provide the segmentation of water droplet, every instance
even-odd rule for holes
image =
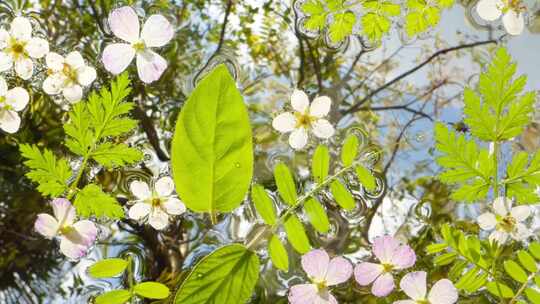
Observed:
[[[238,162],[236,162],[235,165],[236,168],[240,168],[241,166],[242,165]]]
[[[425,136],[424,132],[418,132],[417,134],[416,132],[415,140],[418,142],[424,142],[426,139],[426,134]]]

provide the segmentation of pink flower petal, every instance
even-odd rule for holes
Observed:
[[[355,267],[354,272],[355,279],[358,283],[358,284],[362,286],[366,286],[370,284],[378,277],[383,273],[384,268],[382,265],[368,262],[364,262],[359,264]]]
[[[321,280],[319,281],[325,280],[329,265],[329,257],[326,251],[320,249],[316,249],[309,252],[302,256],[301,261],[302,267],[307,274],[312,278],[316,280]]]
[[[156,53],[147,49],[147,50],[138,53],[136,62],[137,64],[137,69],[139,77],[142,81],[148,84],[158,80],[161,76],[167,67],[167,61],[162,57]]]
[[[124,6],[114,10],[110,14],[108,20],[109,25],[113,33],[119,38],[131,43],[134,43],[138,41],[139,37],[140,28],[138,16],[132,8],[128,6]]]
[[[71,225],[74,221],[76,214],[75,210],[72,205],[70,201],[64,198],[55,198],[51,203],[55,217],[59,222],[61,226],[67,225]]]
[[[457,290],[451,281],[447,279],[443,279],[436,282],[433,286],[431,290],[428,295],[428,299],[430,303],[443,304],[452,304],[457,302],[458,298],[458,294]]]
[[[318,289],[314,284],[301,284],[299,285],[295,285],[290,288],[289,292],[288,299],[291,304],[313,304],[318,297],[317,295]]]
[[[106,70],[107,70],[113,74],[118,74],[125,70],[131,62],[135,56],[135,51],[131,45],[127,44],[119,43],[115,43],[106,46],[102,55],[102,61]]]
[[[399,301],[394,301],[393,304],[416,304],[417,302],[413,300],[397,300]]]
[[[394,252],[391,263],[395,268],[400,269],[405,269],[411,267],[415,264],[416,259],[416,255],[415,253],[410,246],[406,245],[400,245]]]
[[[96,226],[92,221],[88,220],[83,220],[76,222],[73,226],[73,227],[77,232],[79,235],[81,239],[81,244],[88,246],[92,245],[96,239],[96,238],[98,231]]]
[[[372,294],[378,297],[384,297],[391,293],[395,286],[392,274],[388,273],[385,273],[377,278],[374,283],[372,287]]]
[[[397,250],[400,245],[400,242],[392,236],[385,236],[381,237],[377,237],[374,241],[373,248],[373,252],[378,259],[383,263],[387,263],[390,264],[395,251]]]
[[[353,269],[351,263],[346,259],[342,257],[336,257],[331,259],[329,263],[328,268],[326,275],[326,280],[327,286],[337,285],[346,281],[351,277]]]
[[[419,271],[413,272],[407,274],[402,278],[400,283],[400,287],[404,292],[408,296],[414,300],[424,300],[426,295],[426,278],[427,274],[423,271]]]
[[[48,214],[43,213],[38,215],[37,219],[34,225],[35,230],[42,235],[48,238],[52,238],[56,235],[59,225],[58,221],[55,218]]]
[[[63,254],[69,258],[74,260],[78,260],[79,259],[85,255],[88,248],[87,246],[78,243],[72,242],[69,238],[65,237],[62,237],[60,244],[60,250]]]
[[[144,25],[141,33],[141,37],[147,47],[161,47],[167,44],[172,38],[174,34],[173,28],[169,21],[162,15],[151,15],[147,20]]]

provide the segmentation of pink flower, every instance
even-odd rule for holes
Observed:
[[[325,303],[337,304],[337,301],[329,291],[328,287],[342,283],[348,280],[352,273],[352,266],[349,261],[342,257],[334,257],[331,261],[326,251],[319,249],[315,249],[302,256],[302,267],[309,277],[312,282],[311,284],[305,284],[295,285],[290,288],[288,299],[290,303],[295,304],[327,304]]]
[[[442,304],[452,304],[457,302],[458,298],[458,293],[452,282],[447,279],[441,279],[434,284],[429,293],[427,293],[426,280],[426,272],[422,271],[409,273],[403,277],[400,283],[400,286],[404,293],[412,299],[410,300],[401,300],[392,302],[395,304],[414,304],[419,303]]]
[[[84,256],[89,248],[95,241],[97,233],[97,228],[93,222],[88,220],[83,220],[75,222],[76,215],[75,210],[69,201],[63,198],[58,198],[53,200],[51,204],[53,208],[54,217],[45,213],[39,214],[34,226],[35,230],[47,238],[51,239],[57,236],[60,238],[60,250],[63,254],[72,259],[78,259]]]
[[[402,270],[413,266],[416,260],[416,256],[413,250],[407,245],[402,245],[398,240],[391,236],[378,237],[374,240],[373,249],[374,254],[380,262],[379,264],[366,262],[361,263],[355,267],[354,274],[356,281],[362,286],[366,286],[374,282],[371,289],[373,294],[378,297],[383,297],[388,295],[395,287],[392,271],[397,270]]]
[[[116,37],[117,37],[129,43],[116,43],[106,46],[102,56],[102,60],[107,70],[114,74],[118,74],[125,70],[136,55],[136,61],[139,78],[146,83],[150,83],[159,79],[167,67],[167,63],[165,59],[151,50],[151,48],[164,46],[172,39],[174,32],[172,26],[164,16],[160,15],[151,15],[145,22],[141,32],[138,17],[134,10],[128,6],[124,6],[112,11],[108,19],[109,26]]]

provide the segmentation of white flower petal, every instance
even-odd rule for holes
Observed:
[[[151,209],[151,205],[147,203],[143,202],[140,202],[135,204],[129,209],[128,214],[129,218],[136,220],[139,220],[145,217],[150,213]]]
[[[163,207],[168,214],[173,215],[179,215],[185,212],[186,211],[186,207],[185,206],[179,199],[175,198],[169,198],[163,203]]]
[[[5,53],[0,51],[0,72],[6,71],[12,68],[13,62],[12,57]]]
[[[498,230],[495,230],[490,234],[489,239],[492,242],[496,242],[501,245],[506,243],[507,240],[509,235],[506,232]]]
[[[15,87],[7,92],[5,96],[5,100],[6,104],[10,105],[14,111],[20,111],[25,108],[29,101],[29,96],[28,92],[24,89],[20,87]]]
[[[523,14],[521,13],[517,13],[513,10],[510,10],[504,14],[502,18],[503,24],[507,32],[511,35],[519,35],[523,32],[524,28],[524,21]]]
[[[60,246],[60,251],[66,256],[71,259],[76,260],[77,260],[83,257],[88,249],[88,247],[82,244],[75,243],[66,237],[62,237],[61,239]]]
[[[321,118],[325,116],[329,113],[331,106],[331,100],[329,97],[325,96],[320,96],[316,98],[315,98],[312,103],[311,103],[309,112],[311,116],[318,117],[316,118]]]
[[[169,176],[163,176],[157,180],[154,186],[154,188],[159,197],[166,197],[170,195],[174,190],[174,183],[171,177]]]
[[[325,119],[319,119],[313,123],[312,128],[314,135],[320,138],[326,139],[329,138],[334,135],[335,131],[333,126]]]
[[[135,56],[135,51],[131,45],[127,44],[119,43],[114,43],[106,46],[102,55],[102,61],[106,69],[113,74],[118,74],[125,70],[131,62]]]
[[[289,142],[290,146],[294,149],[299,150],[305,147],[307,143],[308,139],[308,135],[307,131],[303,128],[298,128],[293,131],[289,137]]]
[[[518,223],[516,226],[515,230],[511,233],[512,238],[519,241],[525,240],[527,238],[531,235],[531,231],[523,224],[522,223]]]
[[[149,224],[154,228],[157,230],[161,230],[165,228],[168,224],[168,214],[164,212],[161,208],[153,208],[153,209],[150,214],[149,219]]]
[[[452,304],[457,302],[458,298],[458,294],[457,290],[451,281],[447,279],[441,279],[434,284],[431,290],[428,295],[429,303],[444,304]]]
[[[119,38],[131,43],[137,42],[139,38],[140,26],[138,17],[136,13],[132,8],[128,6],[124,6],[114,10],[110,14],[108,20],[109,25],[113,33]]]
[[[48,77],[47,77],[43,83],[43,89],[46,93],[50,95],[54,95],[58,94],[62,91],[64,83],[64,78],[58,74],[54,74]]]
[[[6,82],[4,78],[0,76],[0,96],[5,96],[8,90],[7,82]]]
[[[96,71],[93,67],[87,66],[83,66],[77,70],[77,80],[80,85],[85,86],[89,86],[96,78]]]
[[[8,32],[3,28],[0,28],[0,49],[1,49],[5,48],[8,44],[9,39],[10,41],[10,36]]]
[[[531,212],[531,210],[529,206],[523,205],[521,206],[517,206],[512,208],[510,213],[513,218],[517,220],[516,221],[520,222],[524,221],[530,216]]]
[[[67,225],[71,225],[74,221],[76,216],[76,212],[69,200],[62,198],[55,198],[51,203],[53,210],[54,215],[59,222],[62,226]]]
[[[20,126],[21,121],[19,116],[18,116],[17,112],[13,111],[0,111],[0,129],[1,129],[8,133],[13,133],[17,132]]]
[[[400,287],[407,296],[414,300],[424,300],[427,292],[426,288],[426,284],[427,280],[426,279],[427,273],[423,271],[412,272],[407,274],[401,279],[400,283]]]
[[[74,103],[81,100],[83,95],[82,87],[79,85],[71,85],[71,86],[63,88],[62,92],[64,97],[71,103]]]
[[[511,207],[512,204],[510,200],[504,197],[498,197],[494,200],[493,204],[493,208],[496,214],[503,217],[509,214]]]
[[[32,76],[33,72],[33,63],[31,59],[29,58],[21,58],[15,62],[15,70],[18,76],[23,79],[27,80]]]
[[[309,98],[306,93],[300,90],[295,89],[292,94],[290,98],[291,104],[294,110],[295,110],[303,114],[305,113],[309,106]]]
[[[146,21],[143,27],[141,34],[141,38],[144,42],[146,46],[151,47],[161,47],[168,43],[172,38],[174,34],[173,28],[169,21],[162,15],[151,15]]]
[[[45,60],[48,68],[56,72],[61,71],[63,68],[64,60],[65,62],[64,57],[57,53],[53,52],[50,52],[46,55]]]
[[[136,60],[138,74],[140,79],[147,84],[155,81],[159,79],[167,67],[167,61],[162,57],[156,53],[147,49],[146,50],[137,54],[137,62]]]
[[[25,51],[27,52],[30,57],[38,59],[44,57],[49,51],[49,46],[48,42],[44,39],[40,38],[35,38],[35,37],[31,39],[25,47]]]
[[[496,227],[497,222],[496,218],[494,214],[489,212],[487,212],[480,215],[477,219],[478,223],[481,229],[486,230],[492,230]]]
[[[130,190],[137,199],[142,200],[146,200],[151,198],[151,192],[147,183],[140,181],[132,181],[130,185]]]
[[[295,116],[291,113],[289,112],[285,112],[277,116],[273,119],[272,124],[273,128],[282,133],[290,132],[295,129],[296,124],[296,120]]]
[[[501,9],[504,5],[504,3],[500,0],[480,0],[477,5],[476,10],[479,16],[483,19],[487,21],[493,21],[497,19],[501,16],[502,12]]]
[[[32,31],[32,27],[30,22],[27,18],[18,16],[20,17],[15,17],[11,23],[10,30],[10,35],[18,40],[26,42],[30,40],[31,39]]]
[[[66,56],[65,61],[71,68],[76,69],[86,66],[83,58],[81,54],[77,51],[72,51],[74,52],[71,52]]]
[[[95,241],[97,236],[98,230],[96,226],[92,221],[88,220],[82,220],[73,224],[73,227],[77,233],[79,237],[79,243],[80,243],[86,246],[91,246],[94,242]]]
[[[34,229],[39,233],[44,236],[48,238],[52,238],[56,235],[59,225],[58,221],[55,218],[48,214],[43,213],[38,215],[37,219],[34,225]]]

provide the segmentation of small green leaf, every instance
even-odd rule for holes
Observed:
[[[74,204],[77,212],[80,216],[87,217],[94,215],[97,217],[106,217],[112,219],[120,219],[124,217],[124,211],[121,205],[117,201],[116,199],[107,194],[102,191],[101,187],[95,184],[88,184],[79,192],[77,194]]]
[[[105,142],[97,147],[91,154],[91,157],[95,160],[100,164],[107,168],[114,168],[136,163],[142,159],[143,153],[138,150],[134,148],[129,147],[125,144],[114,144],[109,142]]]
[[[321,233],[327,233],[330,228],[330,224],[327,216],[326,211],[319,201],[314,198],[309,198],[304,204],[304,209],[311,223],[315,229]]]
[[[535,260],[528,252],[524,250],[520,250],[517,254],[519,260],[521,264],[527,270],[532,273],[534,273],[538,271],[537,265]]]
[[[434,260],[434,264],[438,266],[442,266],[447,265],[451,263],[456,259],[457,255],[458,254],[454,252],[450,252],[437,256]]]
[[[136,284],[133,288],[134,293],[140,296],[151,299],[164,299],[168,297],[170,293],[169,288],[165,285],[161,283],[157,282],[141,282],[143,283]]]
[[[274,176],[278,191],[280,195],[284,202],[292,206],[297,204],[297,195],[295,183],[291,173],[288,167],[283,163],[278,163],[274,169]]]
[[[256,209],[259,214],[263,219],[266,224],[270,225],[274,225],[276,222],[276,212],[274,204],[268,193],[266,191],[263,186],[256,184],[252,186],[251,196],[254,203]]]
[[[130,292],[127,290],[122,289],[120,290],[116,290],[110,291],[100,295],[95,298],[95,303],[98,304],[124,304],[128,301],[130,300],[131,296]]]
[[[183,106],[177,121],[172,143],[171,162],[172,170],[177,192],[187,207],[196,212],[206,212],[213,214],[220,212],[229,212],[240,205],[249,189],[253,171],[253,155],[252,134],[247,110],[240,93],[233,78],[225,65],[221,64],[202,79]]]
[[[376,179],[368,169],[360,165],[355,168],[357,176],[360,182],[366,190],[371,191],[375,190],[377,186]]]
[[[346,210],[351,210],[355,208],[356,204],[354,199],[352,195],[348,190],[340,181],[336,180],[330,184],[330,189],[333,196],[336,201],[340,207]]]
[[[122,273],[126,268],[128,264],[126,260],[119,258],[108,258],[110,259],[105,259],[97,262],[90,266],[88,270],[89,275],[95,278],[107,278],[116,276]]]
[[[324,145],[319,145],[316,149],[313,156],[312,163],[312,174],[314,178],[315,182],[319,183],[319,184],[323,182],[328,175],[329,170],[330,158],[328,147]]]
[[[448,247],[448,244],[444,243],[438,243],[436,244],[431,244],[426,247],[426,251],[429,255],[430,254],[438,253],[444,250]]]
[[[515,262],[511,260],[508,260],[503,263],[505,271],[515,280],[521,283],[524,283],[528,281],[528,276],[524,269]]]
[[[289,267],[288,253],[287,252],[281,241],[276,235],[272,234],[269,241],[268,246],[268,252],[273,264],[275,267],[284,271],[288,271]]]
[[[486,283],[486,287],[489,292],[495,296],[496,296],[500,298],[511,298],[515,295],[511,288],[504,284],[499,282],[499,283],[493,281]]]
[[[302,11],[309,15],[304,24],[308,30],[322,30],[326,23],[326,19],[328,15],[328,12],[326,12],[323,2],[319,0],[310,0],[305,3],[301,6]]]
[[[353,134],[349,134],[351,135],[348,135],[343,144],[341,151],[341,159],[344,166],[347,167],[351,165],[356,158],[358,154],[359,141],[357,137]]]
[[[540,292],[534,289],[529,287],[530,288],[525,289],[525,294],[532,304],[539,304],[540,302]]]
[[[333,21],[329,27],[329,36],[331,41],[335,43],[339,42],[343,40],[348,36],[352,34],[353,27],[356,22],[356,15],[349,11],[344,12],[333,15]]]
[[[230,244],[222,247],[214,251],[198,262],[180,286],[175,295],[173,303],[178,304],[197,304],[208,303],[233,304],[246,303],[251,296],[254,288],[257,283],[259,275],[259,259],[256,254],[240,244]]]
[[[531,254],[538,260],[540,260],[540,243],[538,242],[533,242],[529,245],[528,249]]]
[[[303,254],[307,253],[311,248],[311,246],[303,225],[295,214],[289,214],[285,220],[283,225],[288,238],[289,242],[292,246],[298,253]]]

